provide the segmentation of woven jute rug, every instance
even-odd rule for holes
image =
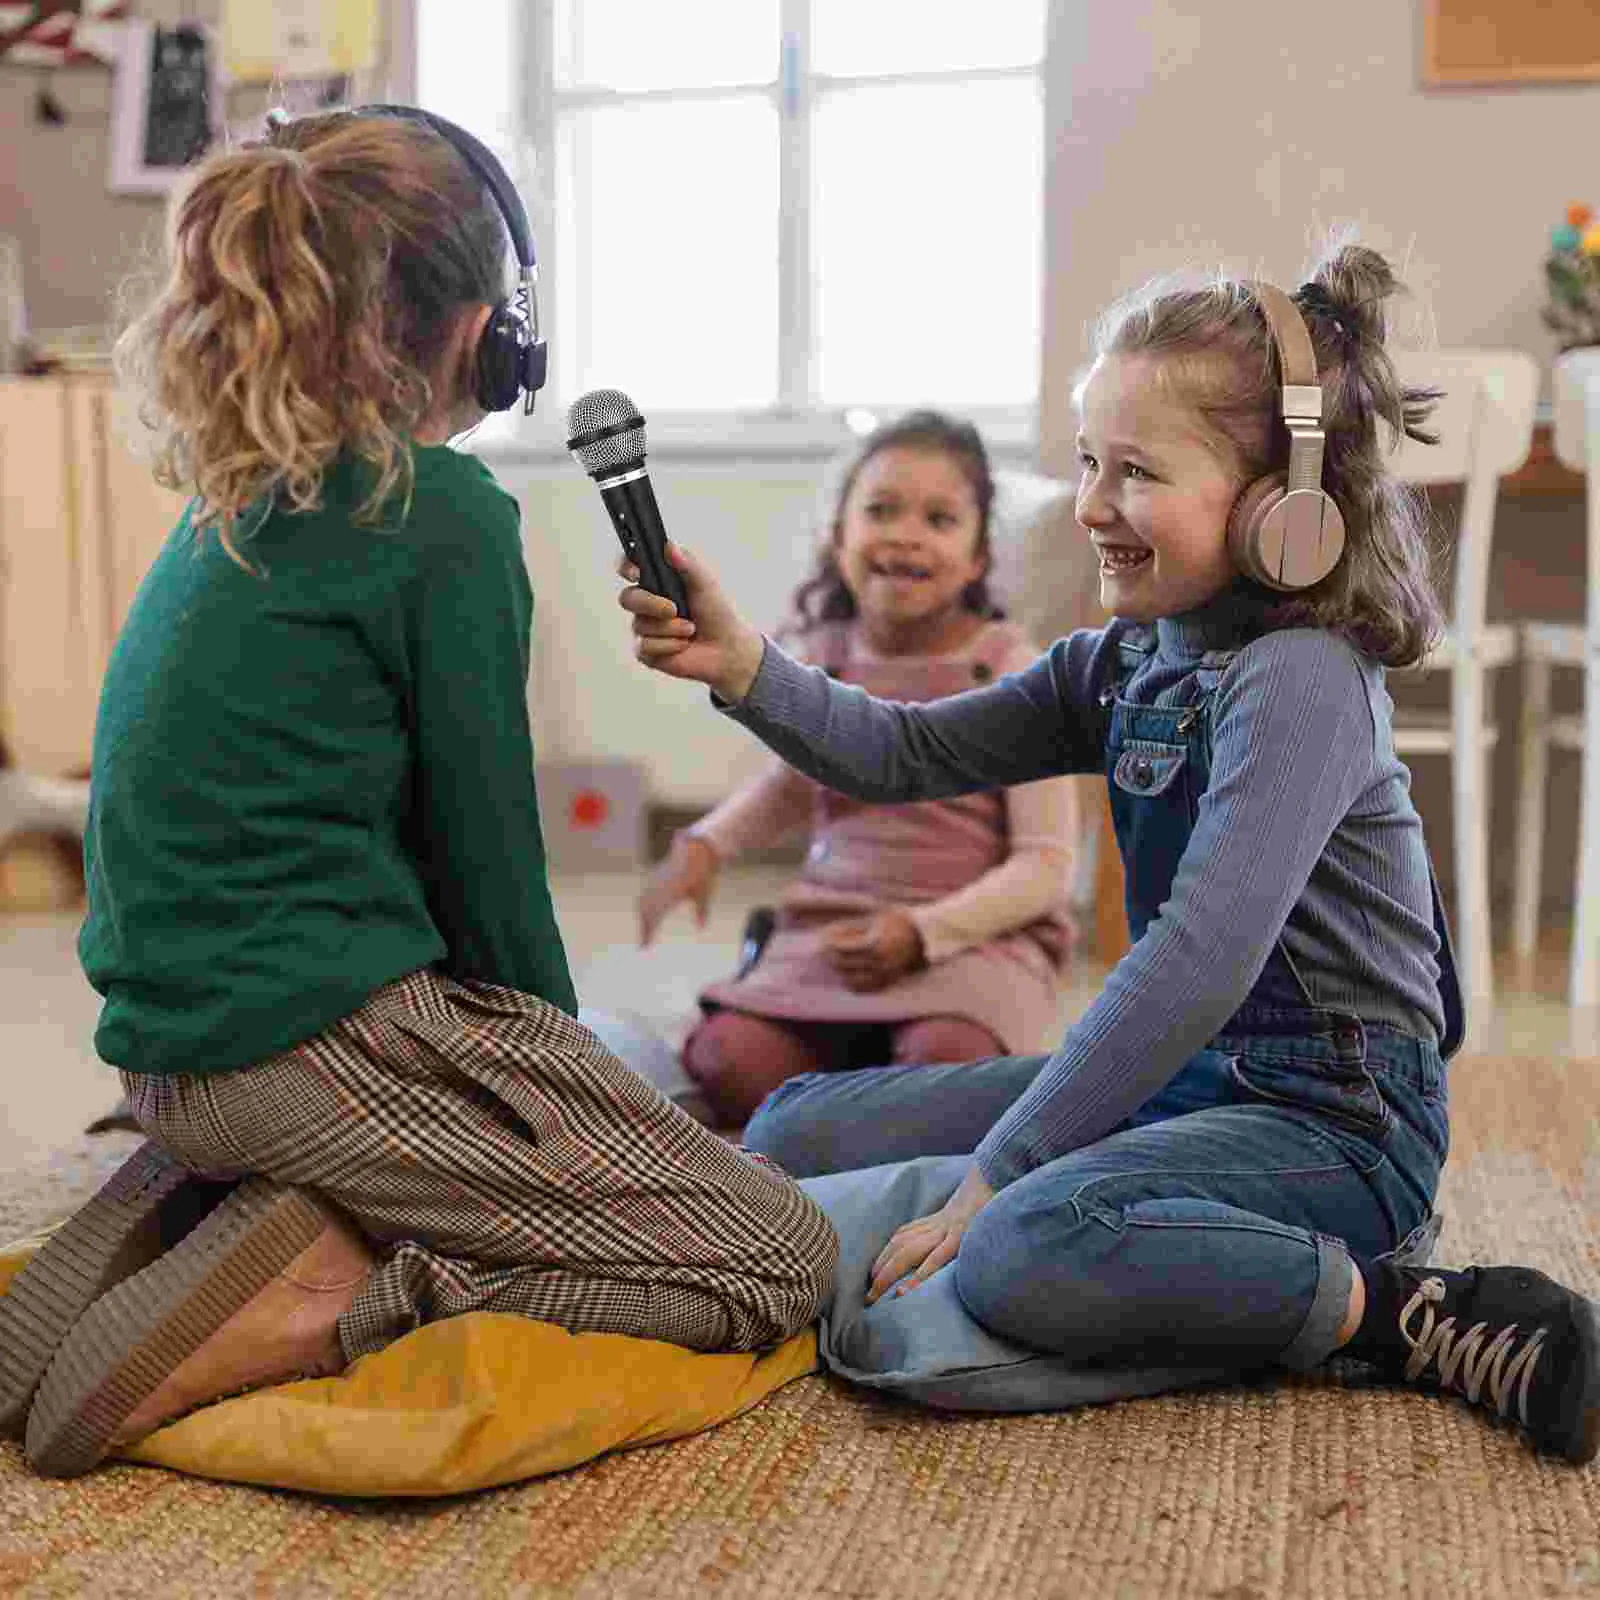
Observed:
[[[68,1484],[32,1477],[14,1445],[0,1446],[0,1594],[26,1596],[428,1596],[579,1596],[602,1600],[663,1600],[667,1597],[999,1597],[1004,1600],[1163,1596],[1258,1600],[1274,1597],[1600,1595],[1600,1466],[1580,1470],[1536,1456],[1472,1407],[1358,1382],[1348,1367],[1305,1378],[1034,1417],[951,1417],[916,1412],[812,1377],[792,1385],[750,1414],[697,1438],[611,1457],[554,1478],[444,1502],[333,1502],[198,1481],[150,1467],[115,1465]],[[1525,1261],[1600,1296],[1600,1063],[1473,1057],[1452,1066],[1456,1143],[1439,1203],[1447,1218],[1440,1261]],[[135,1142],[119,1136],[92,1140],[0,1185],[0,1229],[9,1237],[66,1212]]]

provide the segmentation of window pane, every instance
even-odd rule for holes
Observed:
[[[972,405],[1035,402],[1037,386],[1042,194],[1042,116],[1038,84],[1031,78],[962,84],[874,87],[828,92],[817,103],[814,180],[820,387],[824,404],[935,402],[961,409]]]
[[[463,0],[419,0],[416,7],[417,103],[455,122],[477,135],[504,159],[513,149],[515,120],[513,101],[514,0],[465,0],[471,9],[472,26],[462,26]]]
[[[776,76],[778,45],[778,0],[654,0],[560,0],[556,7],[554,50],[557,88],[604,87],[619,89],[682,88],[770,82]]]
[[[840,76],[1033,64],[1043,59],[1045,0],[1005,0],[999,4],[976,4],[970,0],[811,0],[813,23],[812,69],[822,74]]]
[[[678,408],[760,407],[774,403],[777,392],[777,116],[770,97],[745,95],[708,100],[642,103],[571,112],[562,118],[558,155],[558,320],[553,350],[564,400],[595,387],[621,387],[648,413],[651,406]]]

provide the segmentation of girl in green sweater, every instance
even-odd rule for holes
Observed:
[[[82,963],[105,1003],[96,1039],[150,1140],[0,1299],[0,1426],[26,1427],[29,1459],[44,1472],[74,1473],[187,1409],[241,1388],[336,1370],[429,1320],[482,1308],[712,1350],[759,1348],[806,1326],[828,1286],[837,1242],[821,1213],[778,1169],[719,1140],[661,1098],[583,1028],[547,884],[526,699],[532,605],[515,501],[445,441],[542,384],[530,231],[516,192],[488,149],[456,126],[405,107],[373,107],[273,122],[267,138],[204,162],[174,203],[165,287],[120,341],[119,360],[156,432],[158,476],[195,497],[140,589],[107,672],[94,746]],[[507,297],[506,236],[521,270]]]

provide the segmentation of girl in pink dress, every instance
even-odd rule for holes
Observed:
[[[1060,970],[1075,930],[1066,904],[1075,801],[1069,780],[1055,779],[948,800],[879,807],[851,801],[776,761],[676,840],[640,897],[641,940],[647,944],[670,906],[692,900],[702,921],[719,866],[755,842],[766,844],[808,821],[812,840],[799,876],[783,895],[774,932],[753,969],[707,989],[699,999],[705,1016],[684,1044],[684,1064],[722,1126],[740,1125],[776,1085],[801,1072],[873,1065],[958,1062],[1046,1048],[1058,1028]],[[987,586],[993,482],[982,440],[973,426],[921,410],[887,424],[868,439],[844,478],[831,533],[816,572],[795,594],[799,655],[880,697],[916,702],[946,696],[1028,665],[1038,650],[992,603]]]

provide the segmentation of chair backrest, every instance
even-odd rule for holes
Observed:
[[[1098,559],[1084,530],[1076,524],[1074,513],[1075,482],[1028,472],[1000,469],[995,471],[996,495],[991,520],[992,565],[991,590],[997,600],[1041,647],[1078,627],[1103,625],[1108,618],[1099,601]]]
[[[1591,632],[1600,631],[1600,493],[1595,490],[1600,481],[1600,349],[1586,348],[1564,352],[1555,362],[1553,387],[1554,443],[1558,459],[1569,468],[1587,474],[1586,529],[1587,552],[1586,603]]]
[[[996,601],[1014,613],[1038,580],[1030,568],[1033,531],[1058,502],[1072,500],[1075,485],[1034,472],[1008,469],[994,470],[995,495],[990,517],[991,567],[988,583]]]
[[[1427,425],[1440,439],[1432,446],[1403,439],[1390,462],[1401,480],[1416,485],[1462,482],[1464,490],[1456,548],[1455,578],[1450,619],[1459,645],[1464,649],[1483,627],[1487,604],[1493,524],[1500,478],[1522,467],[1531,449],[1540,375],[1533,358],[1520,350],[1397,351],[1393,357],[1402,382],[1443,391]]]
[[[1028,471],[997,469],[990,525],[991,554],[990,593],[1036,644],[1044,648],[1076,627],[1103,625],[1107,617],[1099,602],[1098,560],[1085,532],[1074,519],[1075,483]],[[1094,812],[1078,814],[1071,825],[1072,875],[1068,896],[1076,906],[1093,903],[1099,845],[1092,823]]]

